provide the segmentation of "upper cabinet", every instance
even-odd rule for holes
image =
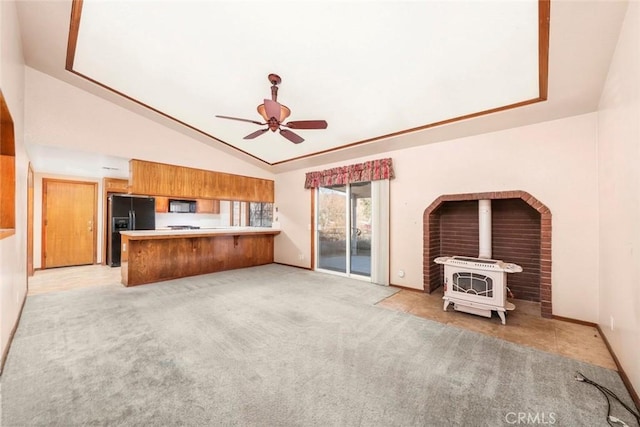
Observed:
[[[196,213],[201,213],[220,214],[220,201],[211,199],[197,199],[196,204]]]
[[[264,202],[274,202],[274,180],[269,180],[178,166],[132,159],[130,163],[130,177],[129,181],[130,191],[135,194],[186,198],[191,199],[207,199]]]
[[[220,214],[220,201],[211,199],[196,199],[196,209],[195,213]],[[169,197],[163,196],[155,196],[155,209],[156,213],[169,213]]]
[[[155,211],[158,213],[167,213],[169,210],[169,201],[168,197],[156,196],[155,199]]]
[[[105,191],[109,193],[128,193],[129,187],[129,183],[126,179],[110,178],[103,178],[104,187]]]

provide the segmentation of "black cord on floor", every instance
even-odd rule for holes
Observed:
[[[616,394],[609,389],[589,379],[579,372],[576,372],[575,380],[579,381],[584,382],[594,386],[604,395],[607,401],[607,422],[611,427],[627,426],[627,424],[623,421],[611,415],[611,404],[609,396],[615,399],[630,413],[634,416],[639,426],[640,424],[640,415],[637,413],[629,406],[622,401],[620,399]]]

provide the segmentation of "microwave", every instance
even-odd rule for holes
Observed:
[[[183,200],[169,199],[169,212],[178,213],[196,213],[196,200]]]

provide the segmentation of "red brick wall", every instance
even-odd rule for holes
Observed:
[[[517,298],[541,301],[541,316],[552,317],[551,276],[551,212],[545,205],[527,192],[517,190],[498,192],[444,195],[439,197],[424,211],[423,220],[423,272],[424,288],[426,292],[432,292],[442,284],[443,267],[432,262],[437,256],[463,255],[478,256],[478,217],[477,201],[481,199],[492,199],[492,249],[494,258],[516,263],[524,267],[524,272],[509,275],[509,286]]]
[[[434,230],[429,236],[425,237],[429,241],[425,245],[426,250],[422,257],[425,259],[423,267],[423,276],[428,277],[429,285],[429,292],[430,292],[439,287],[442,283],[445,266],[433,263],[433,259],[441,255],[440,250],[440,215],[434,214],[429,216],[429,229]]]
[[[440,218],[440,250],[441,256],[450,256],[457,255],[474,257],[478,256],[479,235],[478,206],[478,201],[454,201],[452,202],[445,202],[438,211]]]
[[[540,302],[540,214],[521,199],[502,199],[492,201],[492,258],[498,259],[517,264],[523,267],[523,272],[507,275],[508,286],[517,299]]]

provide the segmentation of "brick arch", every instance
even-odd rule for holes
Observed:
[[[425,292],[432,292],[440,286],[436,284],[441,272],[433,260],[439,253],[439,233],[432,233],[431,230],[439,230],[439,217],[436,212],[445,202],[454,201],[469,201],[485,199],[521,199],[540,214],[540,300],[542,317],[552,318],[551,280],[551,212],[545,205],[530,194],[524,191],[512,191],[441,195],[425,209],[423,216],[423,285]]]

